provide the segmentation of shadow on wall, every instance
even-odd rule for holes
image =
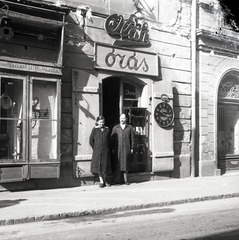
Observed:
[[[174,113],[175,117],[174,122],[174,169],[172,173],[171,171],[171,177],[174,178],[180,178],[180,169],[182,165],[181,166],[180,156],[182,153],[183,144],[184,138],[184,130],[183,126],[181,122],[180,111],[181,113],[182,109],[183,108],[179,107],[179,94],[177,88],[173,87],[174,105]]]
[[[66,20],[67,23],[65,31],[64,56],[63,63],[65,68],[64,77],[65,84],[70,85],[71,89],[67,95],[62,93],[63,97],[62,102],[64,102],[64,98],[68,101],[68,99],[72,99],[71,109],[70,111],[67,104],[63,105],[62,112],[67,111],[68,115],[72,114],[70,125],[67,121],[62,122],[61,153],[62,151],[61,162],[61,170],[60,179],[55,180],[51,180],[52,187],[56,187],[56,185],[60,187],[79,186],[86,184],[83,179],[75,178],[74,177],[76,173],[73,170],[73,165],[72,156],[75,156],[80,143],[77,142],[79,130],[80,114],[85,116],[86,118],[95,120],[95,117],[92,113],[90,98],[85,94],[82,93],[82,89],[91,85],[95,78],[92,73],[94,72],[92,51],[94,48],[94,42],[85,32],[85,26],[78,23],[76,16],[77,15],[75,9],[67,15]],[[44,180],[38,180],[38,187],[44,187]]]

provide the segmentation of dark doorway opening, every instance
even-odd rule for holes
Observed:
[[[112,130],[113,126],[119,123],[119,116],[120,112],[119,112],[120,92],[120,79],[117,77],[109,77],[111,78],[104,79],[103,82],[103,115],[105,118],[105,125],[110,128],[110,132]]]

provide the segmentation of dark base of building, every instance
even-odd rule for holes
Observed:
[[[98,185],[99,183],[99,179],[93,176],[81,178],[71,178],[49,179],[35,179],[26,181],[18,182],[4,183],[0,184],[0,191],[21,191],[34,190],[49,189],[66,188],[70,188],[83,186]],[[160,180],[167,180],[171,179],[188,178],[186,177],[177,177],[171,176],[170,172],[165,172],[157,173],[147,172],[145,173],[132,173],[128,175],[128,181],[131,183],[140,183],[149,181]],[[235,173],[239,173],[239,171],[228,171],[221,174],[225,175]],[[113,176],[109,175],[107,181],[111,184],[113,184]]]

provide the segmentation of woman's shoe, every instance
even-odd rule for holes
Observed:
[[[99,188],[104,188],[105,187],[105,183],[100,183],[99,186]]]

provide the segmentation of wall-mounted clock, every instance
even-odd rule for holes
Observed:
[[[154,112],[154,116],[156,121],[159,125],[159,126],[163,127],[167,127],[171,125],[173,123],[174,119],[174,112],[171,106],[166,102],[160,102],[156,107]]]

